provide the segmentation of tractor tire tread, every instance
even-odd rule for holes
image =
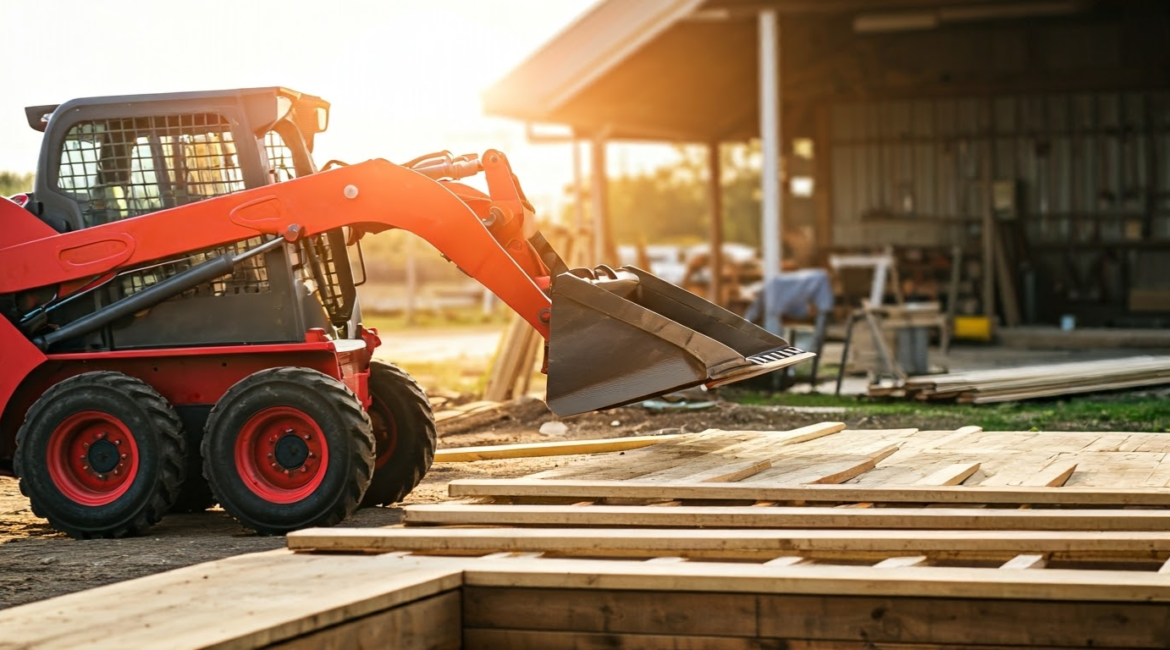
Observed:
[[[14,473],[20,479],[31,469],[23,452],[27,447],[25,441],[30,433],[30,426],[53,399],[64,393],[81,388],[105,388],[131,397],[146,413],[160,434],[162,453],[159,481],[146,506],[130,521],[111,529],[97,532],[78,529],[58,521],[47,512],[30,493],[25,481],[20,481],[21,494],[30,498],[30,506],[35,515],[47,519],[54,528],[79,539],[135,537],[157,523],[171,508],[177,499],[186,474],[185,458],[186,444],[180,419],[167,400],[142,380],[114,371],[96,371],[75,376],[60,382],[49,389],[31,406],[16,436],[17,445],[14,460]]]
[[[374,443],[369,416],[361,406],[357,396],[342,382],[313,369],[291,366],[260,370],[232,386],[212,409],[208,417],[202,444],[203,474],[221,506],[240,523],[263,535],[282,535],[295,528],[266,525],[237,508],[219,495],[212,467],[211,434],[223,413],[223,405],[230,402],[229,398],[260,382],[283,383],[310,389],[321,395],[334,395],[340,398],[326,400],[347,423],[345,431],[364,431],[366,435],[353,436],[355,444],[351,446],[351,478],[347,481],[343,495],[326,511],[307,524],[311,526],[331,527],[344,520],[357,509],[373,475],[374,465]]]
[[[405,403],[405,413],[395,414],[395,419],[415,424],[416,430],[403,432],[403,426],[398,429],[399,445],[403,444],[402,436],[407,433],[420,448],[411,453],[412,449],[408,444],[403,450],[409,454],[404,460],[405,468],[399,468],[399,472],[376,472],[362,505],[366,507],[392,504],[401,501],[421,482],[433,463],[437,447],[437,429],[434,419],[432,407],[425,391],[417,381],[395,364],[374,359],[370,365],[369,389],[372,397],[375,391],[399,389],[403,391],[399,404]]]

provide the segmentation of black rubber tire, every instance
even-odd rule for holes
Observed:
[[[430,403],[422,388],[411,376],[394,365],[375,360],[371,364],[368,384],[371,396],[370,415],[373,422],[377,456],[374,477],[362,503],[363,507],[393,504],[403,499],[419,484],[432,465],[437,445],[437,432]],[[391,450],[392,441],[385,426],[387,422],[392,423],[396,433]]]
[[[352,391],[336,379],[312,369],[296,367],[281,367],[256,372],[234,385],[222,396],[209,415],[202,444],[203,472],[219,504],[243,525],[262,534],[281,534],[307,527],[336,525],[355,511],[370,483],[374,465],[374,441],[369,417]],[[235,460],[236,441],[243,427],[254,415],[273,407],[284,407],[296,410],[313,421],[323,434],[328,445],[328,461],[322,481],[310,494],[290,503],[280,503],[264,498],[247,485]]]
[[[180,421],[171,405],[150,386],[138,379],[117,372],[99,371],[74,376],[53,386],[33,404],[17,434],[14,468],[23,494],[29,498],[34,514],[47,519],[53,527],[75,538],[114,538],[138,535],[159,521],[175,502],[185,475],[185,444]],[[47,463],[49,441],[54,430],[70,416],[85,411],[99,411],[117,417],[131,432],[138,450],[137,472],[127,491],[110,503],[94,506],[81,504],[65,495],[52,479]]]

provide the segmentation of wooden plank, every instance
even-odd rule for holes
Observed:
[[[786,650],[1019,650],[1020,646],[952,644],[888,643],[875,644],[869,641],[813,640],[762,638],[631,634],[603,632],[555,631],[516,629],[467,628],[464,635],[466,647],[484,650],[547,650],[551,648],[571,648],[575,650],[765,650],[782,648]],[[1068,650],[1074,646],[1054,647],[1029,645],[1031,650]]]
[[[937,508],[892,508],[846,509],[818,507],[792,507],[684,506],[669,508],[645,506],[600,506],[470,505],[409,505],[405,510],[404,522],[410,525],[604,526],[764,528],[881,528],[983,530],[987,529],[1042,530],[1156,531],[1170,529],[1170,512],[1145,510],[1024,510]]]
[[[783,567],[809,564],[809,560],[806,558],[798,556],[783,556],[785,557],[774,558],[763,563],[764,566],[777,567]]]
[[[1065,484],[1077,469],[1077,463],[1061,462],[1057,462],[1047,467],[1035,476],[1026,480],[1021,484],[1025,486],[1048,487],[1059,487]]]
[[[388,647],[390,639],[394,648],[401,650],[459,650],[462,646],[461,620],[462,596],[458,591],[452,591],[347,622],[271,646],[275,650],[348,650],[354,648]]]
[[[682,434],[669,434],[665,435],[639,436],[620,438],[558,441],[550,442],[455,448],[437,450],[434,462],[463,462],[498,459],[588,454],[631,450],[663,443],[677,438]]]
[[[959,463],[945,467],[917,481],[916,485],[941,486],[950,486],[962,484],[968,478],[980,469],[980,462],[974,462],[972,463]]]
[[[889,557],[893,555],[927,555],[938,558],[982,558],[1006,560],[1023,553],[1043,553],[1063,558],[1161,561],[1170,556],[1170,532],[980,531],[952,530],[847,530],[659,529],[631,528],[608,530],[585,528],[442,528],[330,528],[295,531],[286,537],[289,549],[299,552],[352,552],[371,553],[404,552],[431,554],[480,556],[487,553],[543,552],[557,556],[659,557],[670,556],[756,560],[803,555],[821,557]]]
[[[744,637],[684,636],[667,633],[661,634],[636,634],[594,633],[567,631],[468,628],[464,632],[465,647],[481,650],[546,650],[558,648],[577,650],[726,650],[761,650],[766,647],[783,647],[789,650],[814,650],[800,645],[787,644],[772,646],[763,646],[761,641]]]
[[[545,497],[599,500],[608,498],[704,500],[708,501],[841,502],[972,504],[1092,506],[1131,506],[1170,507],[1170,489],[1153,487],[1139,488],[1076,488],[949,486],[934,487],[928,486],[869,487],[846,485],[773,486],[748,484],[641,484],[633,482],[576,480],[485,479],[460,479],[449,483],[448,492],[451,497]]]
[[[518,629],[633,634],[672,634],[684,643],[688,636],[900,643],[1081,647],[1150,648],[1170,643],[1170,608],[1158,604],[1093,602],[1080,603],[1024,602],[1001,599],[889,597],[855,593],[856,585],[847,594],[819,593],[687,593],[681,584],[677,590],[622,590],[612,587],[585,589],[480,586],[478,572],[472,573],[464,593],[465,624],[471,629]],[[905,575],[940,571],[933,568],[890,571],[859,567],[881,583],[892,582]],[[1007,586],[1010,579],[1033,580],[1052,575],[1052,571],[1010,573],[988,569],[972,571],[999,575]],[[829,570],[816,566],[762,570],[788,576],[809,576]],[[646,574],[662,567],[635,566]],[[693,569],[692,565],[674,565],[671,570]],[[667,576],[661,576],[653,582],[665,583]]]
[[[680,466],[689,461],[699,463],[683,472],[692,474],[708,467],[721,465],[718,455],[733,455],[739,451],[749,449],[774,449],[807,443],[844,430],[845,424],[837,422],[824,422],[787,431],[731,431],[709,430],[699,434],[684,434],[677,439],[665,444],[627,454],[622,463],[615,466],[611,459],[600,458],[535,474],[528,478],[585,478],[607,480],[628,480],[661,472],[671,474],[664,478],[675,480]]]
[[[1021,554],[1005,563],[999,568],[1013,570],[1040,569],[1045,567],[1047,563],[1046,555],[1038,554]]]
[[[291,639],[460,587],[463,560],[395,556],[316,556],[281,550],[240,556],[193,566],[0,611],[1,647],[131,648],[158,647],[163,638],[168,648],[253,648]],[[93,634],[96,625],[106,625],[110,620],[118,623],[100,635]],[[225,603],[230,603],[231,615],[225,615]],[[196,597],[201,593],[215,597]]]
[[[875,450],[861,450],[855,453],[818,456],[801,456],[789,458],[780,462],[773,462],[772,468],[744,480],[745,484],[757,485],[765,483],[780,485],[809,484],[838,484],[854,478],[875,467],[878,463],[898,451],[899,445],[883,445]]]
[[[915,556],[905,556],[888,558],[875,564],[873,568],[882,569],[896,569],[915,566],[919,566],[927,563],[928,558],[922,554]]]

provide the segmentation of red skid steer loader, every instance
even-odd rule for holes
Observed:
[[[811,356],[726,311],[636,268],[569,269],[534,227],[533,211],[503,154],[494,150],[478,156],[428,155],[401,166],[377,159],[351,165],[332,161],[319,170],[311,157],[315,137],[328,126],[329,103],[282,87],[244,90],[92,98],[26,109],[29,125],[44,134],[34,191],[0,203],[0,473],[15,474],[36,513],[76,538],[138,534],[171,510],[201,510],[217,502],[244,525],[268,534],[338,523],[360,505],[390,504],[409,494],[430,467],[436,446],[434,418],[422,389],[398,367],[372,358],[379,335],[363,326],[355,289],[364,279],[361,236],[399,227],[421,237],[528,321],[547,340],[548,404],[556,414],[567,415],[626,404],[692,385],[714,386],[784,367]],[[480,172],[486,175],[487,195],[457,181]]]

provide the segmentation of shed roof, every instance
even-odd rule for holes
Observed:
[[[761,8],[773,8],[786,19],[797,16],[816,20],[836,16],[834,30],[807,31],[798,26],[814,23],[789,21],[780,34],[786,53],[797,44],[800,61],[784,61],[782,80],[786,88],[815,73],[838,54],[854,35],[850,20],[858,14],[934,13],[939,16],[955,9],[1020,17],[1089,4],[1086,0],[1014,2],[976,0],[603,0],[548,42],[483,94],[486,113],[528,121],[570,125],[580,135],[604,134],[610,138],[701,142],[752,137],[758,133],[758,64],[756,15]],[[786,77],[791,72],[801,79]]]

